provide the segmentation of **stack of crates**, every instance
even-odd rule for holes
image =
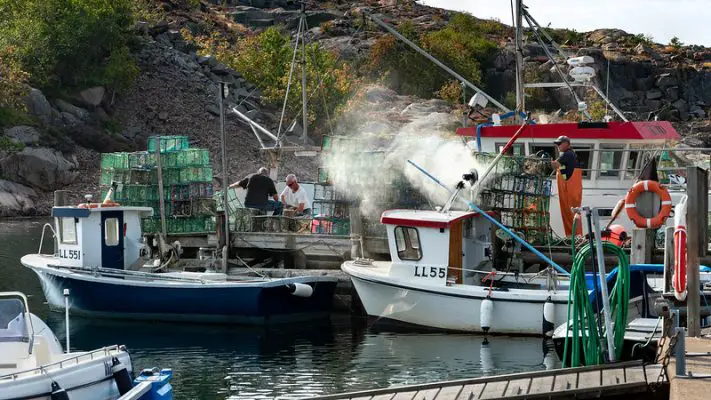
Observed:
[[[312,204],[312,209],[313,221],[311,227],[311,232],[317,234],[350,235],[350,216],[349,209],[351,202],[331,184],[325,183],[316,183],[314,186],[314,198]]]
[[[483,209],[495,211],[500,215],[502,224],[513,230],[523,234],[524,238],[530,243],[536,245],[544,245],[550,242],[550,203],[552,180],[546,167],[550,164],[550,160],[513,156],[504,156],[499,162],[491,174],[492,178],[488,179],[479,194],[478,203]],[[482,164],[490,163],[496,155],[483,153],[479,153],[475,155]]]
[[[102,153],[100,181],[103,199],[112,183],[119,183],[112,199],[123,205],[150,207],[154,209],[154,217],[142,219],[142,228],[144,233],[152,233],[161,231],[160,216],[160,199],[164,199],[164,210],[167,221],[167,232],[173,234],[198,233],[215,232],[215,215],[216,205],[213,197],[212,172],[208,150],[190,147],[187,136],[151,136],[148,142],[148,151],[128,153]],[[163,191],[160,192],[158,181],[158,155],[160,159]]]

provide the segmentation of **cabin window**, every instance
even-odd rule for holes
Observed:
[[[61,243],[66,244],[76,244],[77,242],[76,222],[74,217],[62,217],[59,219],[60,227],[61,239]]]
[[[538,157],[547,157],[554,161],[557,157],[556,156],[557,150],[555,145],[551,144],[537,144],[531,143],[530,145],[531,155]]]
[[[524,149],[524,145],[520,143],[519,144],[515,144],[507,151],[506,155],[513,156],[524,156],[525,154]],[[506,143],[495,143],[495,149],[498,154],[502,148],[505,147]]]
[[[576,145],[573,149],[576,154],[579,166],[581,169],[583,179],[590,179],[591,173],[590,175],[591,169],[592,153],[591,149],[593,148],[589,145]]]
[[[621,147],[615,146],[606,146],[602,145],[600,150],[599,165],[600,173],[600,177],[618,177],[620,174],[621,164],[623,152]]]
[[[409,227],[395,227],[395,239],[398,256],[401,260],[420,260],[422,257],[419,236],[417,229]]]
[[[625,179],[637,179],[637,173],[639,168],[638,163],[640,152],[635,150],[630,150],[628,153],[628,158],[627,167],[625,171]]]
[[[117,218],[107,218],[105,221],[104,231],[105,229],[105,246],[117,246],[119,243],[119,224]]]

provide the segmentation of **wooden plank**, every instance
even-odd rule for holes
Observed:
[[[533,378],[524,378],[526,379],[511,380],[504,394],[505,397],[512,396],[518,396],[527,394]]]
[[[487,384],[480,397],[480,399],[497,399],[503,397],[505,391],[508,386],[509,381],[497,381],[499,382],[494,382]]]
[[[455,400],[463,389],[463,385],[455,385],[451,386],[447,386],[443,387],[437,395],[435,400]]]
[[[411,391],[407,392],[398,392],[392,400],[412,400],[415,395],[416,395],[417,391]]]
[[[554,382],[554,376],[549,376],[547,377],[541,377],[533,378],[529,389],[528,394],[533,395],[538,394],[549,393],[552,391],[552,387]]]
[[[570,373],[556,376],[555,383],[552,391],[570,391],[576,389],[578,373]]]
[[[449,244],[449,260],[448,277],[455,277],[458,284],[462,284],[462,278],[463,254],[462,249],[463,237],[462,220],[458,220],[450,223]]]
[[[645,375],[644,371],[642,367],[634,367],[625,369],[626,373],[626,382],[629,383],[638,382],[642,382],[646,383]]]
[[[579,374],[578,383],[577,388],[581,388],[600,387],[601,385],[601,378],[600,371],[592,371],[588,372],[583,372]]]
[[[462,390],[456,400],[478,400],[484,388],[485,384],[482,383],[478,384],[464,385]]]
[[[621,370],[609,369],[607,370],[602,370],[602,384],[606,386],[611,385],[616,385],[624,383],[624,376]]]
[[[434,389],[430,389],[418,391],[413,400],[431,400],[435,399],[441,388],[432,388]]]

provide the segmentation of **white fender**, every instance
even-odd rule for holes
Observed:
[[[480,310],[480,326],[483,331],[487,333],[491,327],[491,324],[493,316],[493,311],[494,305],[492,300],[488,297],[481,301]]]
[[[674,213],[675,230],[674,231],[674,268],[672,285],[674,289],[675,298],[680,301],[685,301],[687,294],[686,270],[687,268],[686,262],[687,250],[686,240],[687,242],[686,221],[687,204],[688,196],[683,196],[679,203],[675,206]]]
[[[291,294],[298,297],[310,297],[313,293],[313,289],[310,285],[302,283],[292,283],[287,285]]]
[[[550,296],[546,301],[543,306],[543,313],[542,332],[544,336],[548,337],[552,337],[555,329],[555,304],[552,302]]]

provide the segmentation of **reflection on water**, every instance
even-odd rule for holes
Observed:
[[[131,353],[135,369],[156,366],[174,368],[175,399],[252,399],[293,398],[386,386],[422,383],[445,379],[471,378],[483,375],[534,370],[559,365],[554,353],[546,353],[541,339],[497,337],[486,339],[476,335],[430,334],[379,332],[368,328],[363,321],[342,316],[318,323],[280,326],[268,328],[156,323],[73,317],[70,323],[72,347],[85,350],[112,344],[125,344]],[[63,344],[65,328],[63,314],[48,312],[37,277],[19,264],[19,258],[26,253],[36,252],[43,221],[20,221],[16,222],[0,222],[0,290],[19,290],[29,294],[33,311],[46,320]],[[51,250],[50,240],[45,248]]]

